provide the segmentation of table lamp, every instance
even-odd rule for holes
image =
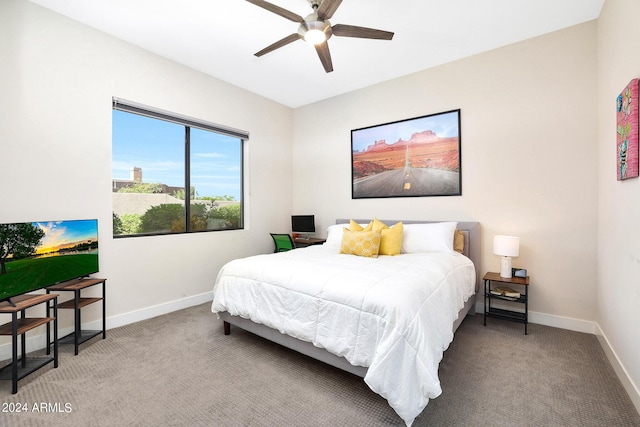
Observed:
[[[519,255],[519,237],[500,235],[494,236],[493,249],[494,254],[501,257],[500,277],[507,278],[512,278],[511,258]]]

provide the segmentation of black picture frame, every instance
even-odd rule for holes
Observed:
[[[351,130],[352,182],[352,199],[402,197],[462,196],[461,169],[461,110],[457,109],[358,129]]]

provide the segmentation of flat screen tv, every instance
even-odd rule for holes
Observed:
[[[98,219],[75,220],[17,223],[0,223],[0,301],[9,300],[13,297],[66,281],[86,276],[98,272]]]
[[[314,233],[315,231],[314,215],[292,215],[291,219],[292,227],[292,232],[297,233]]]

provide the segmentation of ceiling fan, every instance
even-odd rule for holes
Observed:
[[[253,4],[299,24],[298,31],[285,37],[254,54],[259,57],[300,39],[304,40],[314,45],[317,53],[324,68],[327,73],[332,72],[333,68],[331,57],[327,41],[332,35],[346,37],[391,40],[395,33],[377,29],[348,25],[337,24],[332,26],[329,21],[343,0],[307,0],[314,11],[304,18],[283,8],[263,0],[246,0]]]

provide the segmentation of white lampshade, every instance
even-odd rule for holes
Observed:
[[[519,237],[501,235],[494,236],[493,250],[494,254],[501,256],[513,257],[517,257],[519,254]]]
[[[496,235],[494,237],[493,250],[494,254],[501,256],[501,263],[500,276],[506,278],[512,278],[511,267],[511,257],[515,257],[519,256],[519,238],[514,236]]]

